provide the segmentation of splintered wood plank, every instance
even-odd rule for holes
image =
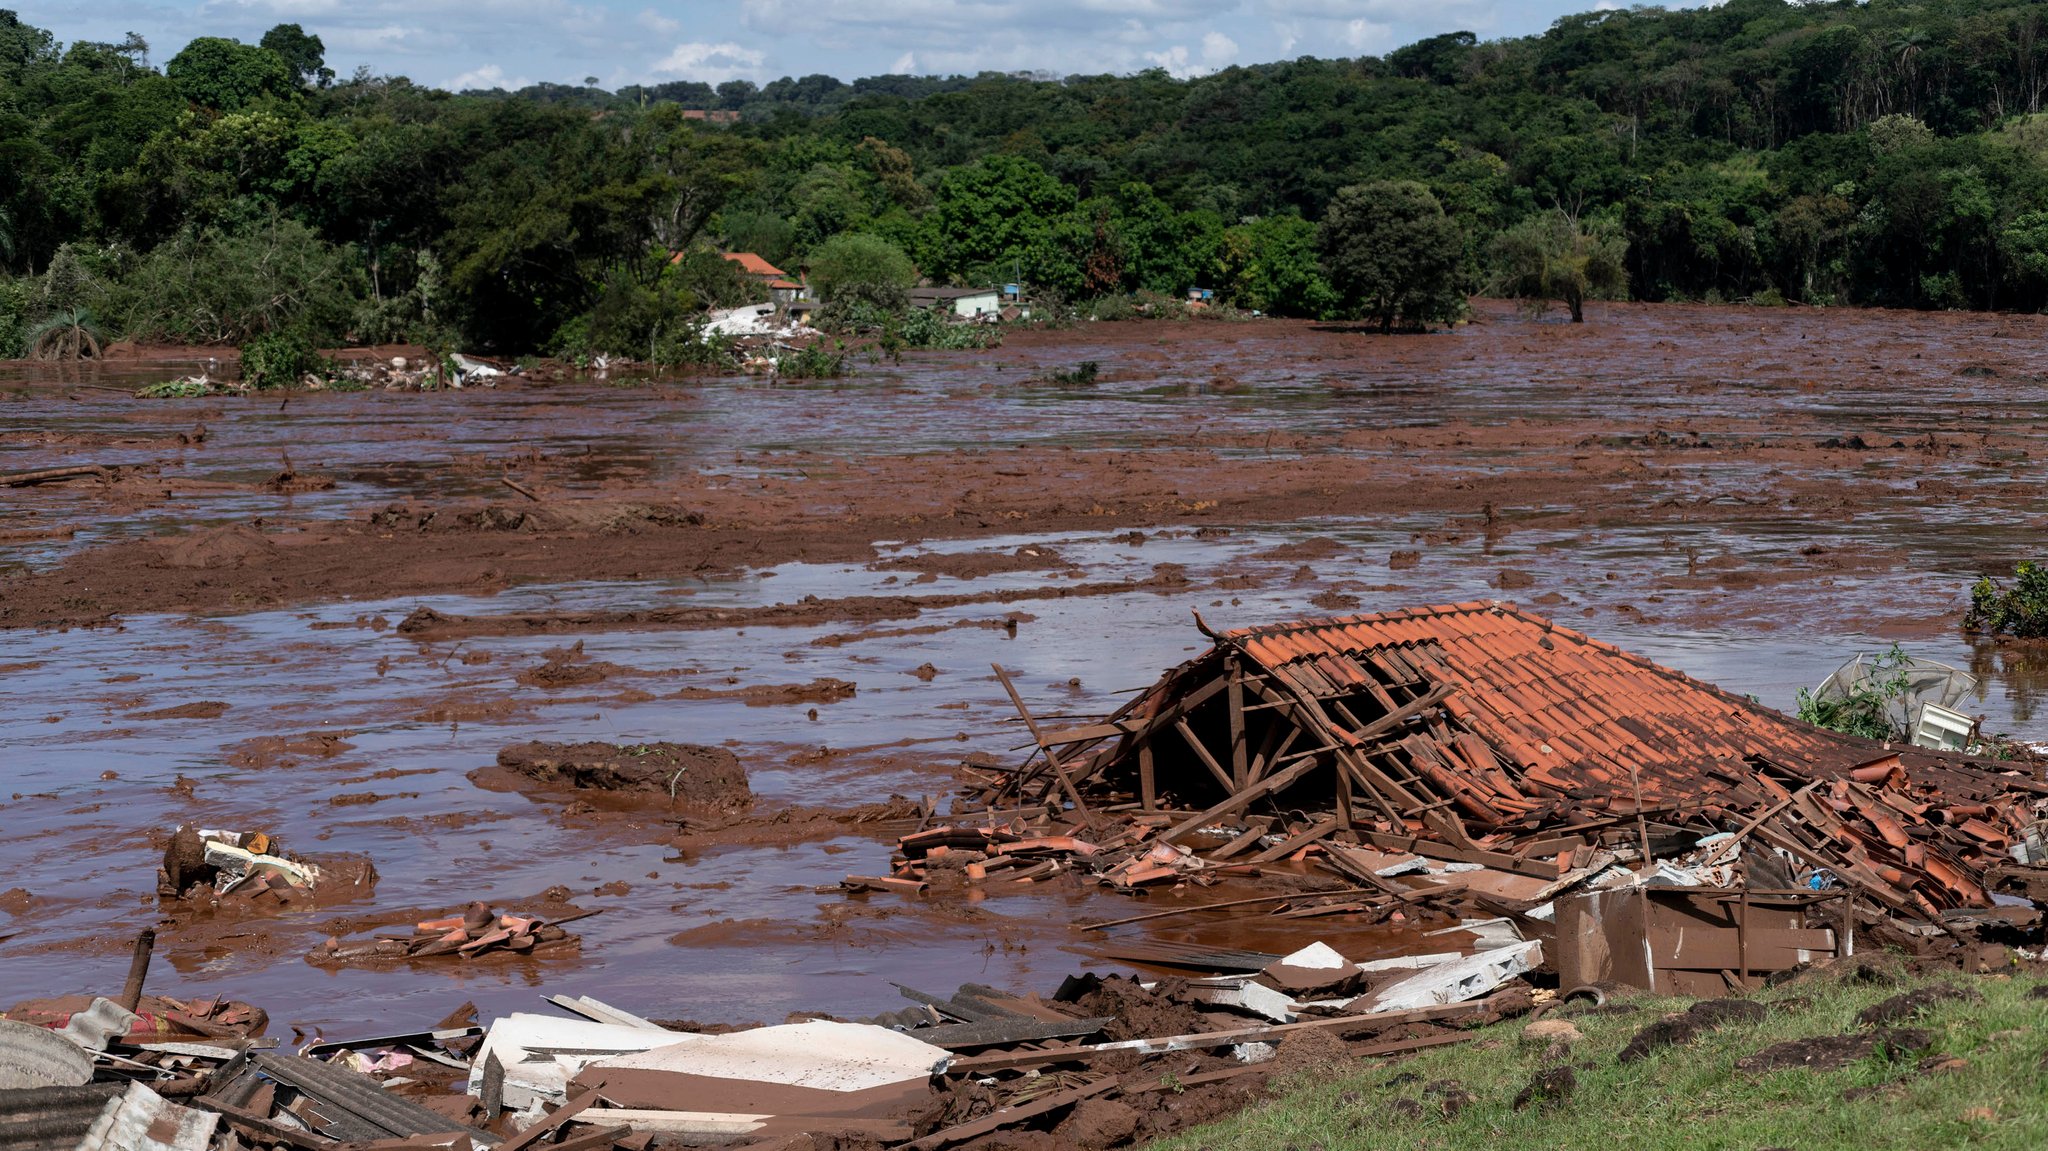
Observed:
[[[1073,782],[1068,776],[1054,750],[1044,744],[1039,726],[1015,688],[1007,672],[999,664],[991,664],[993,670],[1040,747],[1049,769],[1083,820],[1091,819],[1090,813]]]

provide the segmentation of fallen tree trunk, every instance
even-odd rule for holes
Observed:
[[[98,465],[77,465],[0,475],[0,486],[17,487],[87,478],[108,478],[113,474],[111,469]]]

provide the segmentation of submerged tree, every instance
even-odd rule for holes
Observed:
[[[1391,331],[1396,321],[1418,327],[1457,319],[1465,303],[1458,272],[1463,242],[1459,230],[1427,187],[1412,181],[1378,181],[1340,189],[1331,201],[1318,232],[1318,243],[1328,280],[1348,309],[1379,323],[1382,331]]]
[[[1566,305],[1575,324],[1584,321],[1583,305],[1586,298],[1619,295],[1627,286],[1626,256],[1628,247],[1618,228],[1601,219],[1587,224],[1560,209],[1536,216],[1504,232],[1492,245],[1496,274],[1491,288],[1503,296],[1541,301],[1558,300]]]

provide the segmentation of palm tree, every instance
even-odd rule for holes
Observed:
[[[89,309],[73,308],[53,314],[32,326],[26,336],[30,358],[47,361],[74,361],[87,358],[96,358],[100,355],[102,338],[96,319]]]

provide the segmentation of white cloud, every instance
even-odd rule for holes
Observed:
[[[1204,63],[1212,68],[1219,68],[1235,62],[1239,51],[1239,46],[1236,41],[1218,31],[1211,30],[1202,37],[1202,58]]]
[[[1345,24],[1342,35],[1343,41],[1355,52],[1366,54],[1377,54],[1396,45],[1389,25],[1375,23],[1362,19],[1355,19]]]
[[[649,69],[656,76],[716,83],[738,78],[758,79],[762,75],[765,53],[730,42],[713,43],[686,42],[674,46],[669,54]]]
[[[895,60],[888,71],[892,74],[911,75],[917,73],[917,64],[915,53],[907,51]]]
[[[664,37],[673,36],[682,30],[682,22],[662,15],[650,7],[642,10],[635,19],[641,27]]]
[[[387,24],[376,27],[346,27],[327,30],[321,37],[325,49],[330,56],[338,52],[366,54],[382,54],[403,53],[424,34],[421,28]]]
[[[1143,53],[1143,58],[1173,76],[1181,78],[1204,74],[1207,70],[1191,62],[1188,48],[1184,45],[1176,45],[1161,51]]]
[[[457,92],[470,89],[503,89],[514,91],[528,86],[534,82],[525,77],[508,78],[503,68],[495,64],[488,64],[443,82],[443,86],[448,90]]]

